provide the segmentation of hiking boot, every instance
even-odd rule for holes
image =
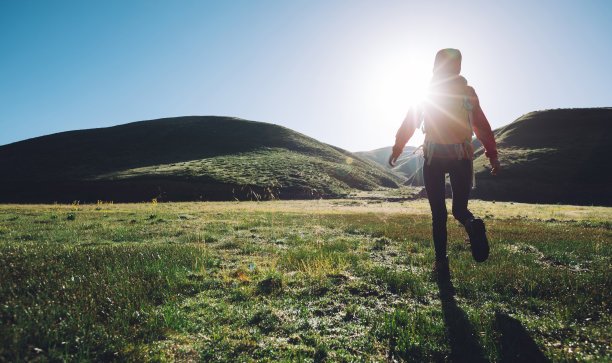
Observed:
[[[434,263],[433,268],[433,272],[438,278],[438,280],[450,280],[450,274],[448,258],[443,260],[436,260]]]
[[[480,262],[484,262],[488,258],[489,252],[489,246],[484,223],[481,219],[475,218],[468,222],[465,227],[468,234],[471,247],[472,254],[475,261]]]

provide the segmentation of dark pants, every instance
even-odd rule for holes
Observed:
[[[471,212],[467,208],[472,178],[472,161],[465,159],[460,160],[454,159],[437,158],[433,157],[429,166],[426,160],[423,169],[423,173],[425,186],[432,213],[433,235],[436,256],[436,260],[440,261],[446,259],[447,237],[446,220],[447,222],[447,211],[445,201],[445,174],[449,173],[452,190],[452,211],[454,218],[464,225],[469,221],[474,218]]]

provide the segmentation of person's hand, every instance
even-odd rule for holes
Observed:
[[[489,160],[492,167],[491,173],[492,175],[496,175],[499,173],[501,166],[499,160],[496,158],[494,158]]]
[[[389,158],[388,162],[391,167],[395,167],[395,163],[396,163],[399,156],[399,154],[392,153]]]

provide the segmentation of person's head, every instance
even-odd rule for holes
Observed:
[[[441,73],[459,74],[461,70],[461,63],[462,57],[460,51],[457,49],[449,48],[438,51],[435,58],[433,72],[434,74]]]

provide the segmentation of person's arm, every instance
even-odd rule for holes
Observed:
[[[486,117],[480,105],[478,97],[475,91],[472,87],[468,87],[471,97],[471,103],[473,107],[472,112],[472,121],[475,134],[477,138],[481,141],[485,151],[485,155],[489,160],[492,168],[491,174],[496,175],[499,171],[500,167],[494,134]]]
[[[396,138],[395,143],[392,149],[392,153],[389,159],[389,166],[394,167],[396,162],[398,158],[401,154],[407,142],[411,138],[415,131],[418,126],[419,119],[418,114],[419,110],[415,107],[412,107],[408,112],[403,122],[398,130],[396,134]]]

